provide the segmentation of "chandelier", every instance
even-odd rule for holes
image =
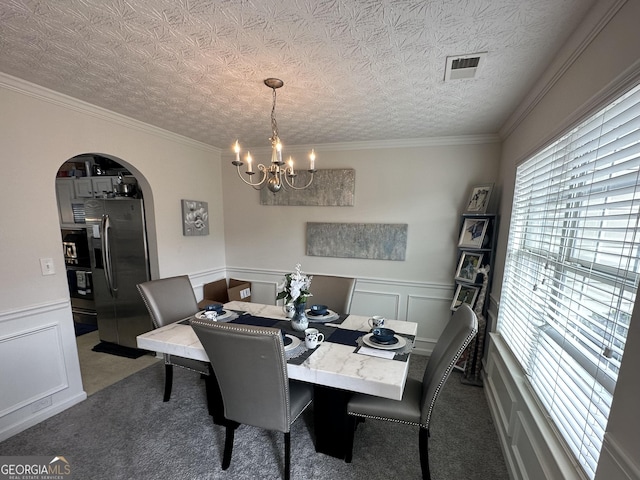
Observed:
[[[298,175],[295,171],[292,157],[289,157],[287,164],[282,160],[282,144],[279,137],[277,123],[275,115],[276,99],[276,89],[280,88],[285,84],[282,80],[275,78],[268,78],[263,81],[273,92],[273,100],[271,114],[272,137],[270,138],[272,147],[271,163],[268,167],[262,164],[257,164],[257,169],[261,174],[260,181],[253,182],[254,169],[250,152],[246,156],[247,169],[244,173],[249,177],[249,181],[242,177],[240,167],[245,164],[240,159],[240,146],[237,139],[233,149],[236,159],[231,163],[236,166],[238,175],[242,181],[257,190],[262,189],[266,186],[274,194],[283,189],[304,190],[312,184],[315,171],[315,153],[313,149],[309,156],[309,168],[310,178],[305,186],[295,186],[295,179]]]

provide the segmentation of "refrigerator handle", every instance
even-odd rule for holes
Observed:
[[[105,214],[102,218],[102,227],[101,246],[103,263],[106,281],[109,291],[112,297],[117,297],[117,285],[114,285],[113,278],[112,262],[110,246],[109,234],[111,227],[109,215]]]

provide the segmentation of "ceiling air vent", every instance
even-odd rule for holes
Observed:
[[[486,52],[454,56],[447,57],[446,62],[446,67],[444,81],[474,78],[482,67],[486,58]]]

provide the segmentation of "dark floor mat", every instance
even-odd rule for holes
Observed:
[[[134,348],[123,346],[108,342],[101,342],[91,349],[96,352],[106,353],[118,356],[134,359],[141,357],[141,356],[149,353],[149,351]]]

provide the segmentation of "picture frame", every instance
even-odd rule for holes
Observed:
[[[456,290],[451,306],[451,310],[455,311],[464,303],[468,304],[472,309],[478,296],[480,288],[479,286],[468,285],[462,284],[457,284]]]
[[[202,201],[181,199],[182,211],[182,216],[183,236],[202,236],[209,235],[209,222],[208,203]]]
[[[482,248],[483,243],[489,223],[489,218],[466,218],[463,223],[458,244],[459,247],[468,248]]]
[[[475,283],[477,275],[477,271],[481,264],[484,254],[472,252],[465,252],[463,251],[461,255],[457,270],[456,269],[455,280],[462,282]]]
[[[494,186],[493,182],[492,183],[483,184],[472,187],[465,213],[471,213],[482,214],[486,213]]]

